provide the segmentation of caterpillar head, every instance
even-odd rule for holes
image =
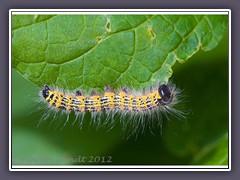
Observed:
[[[49,95],[49,93],[50,89],[48,85],[44,85],[42,91],[41,90],[42,96],[46,99]]]
[[[173,93],[169,86],[165,84],[163,84],[159,86],[158,90],[159,96],[160,94],[161,99],[158,99],[159,103],[165,105],[171,103],[173,98]]]

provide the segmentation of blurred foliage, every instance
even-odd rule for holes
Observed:
[[[40,89],[29,81],[24,78],[13,69],[12,72],[12,152],[13,164],[84,164],[75,162],[76,158],[85,156],[89,157],[91,156],[112,157],[112,163],[104,163],[107,164],[125,164],[184,165],[192,164],[197,165],[228,165],[228,53],[228,34],[226,33],[224,38],[214,50],[207,52],[200,51],[183,65],[176,63],[173,67],[173,75],[171,80],[181,89],[186,97],[186,101],[181,103],[190,112],[185,119],[180,120],[173,117],[168,120],[164,119],[161,133],[157,128],[152,134],[148,131],[131,138],[127,140],[122,138],[122,129],[121,125],[116,125],[110,130],[106,127],[96,129],[95,125],[89,125],[86,122],[80,130],[80,128],[72,115],[64,128],[62,128],[66,117],[62,116],[61,120],[48,120],[38,126],[46,107],[38,103],[39,99],[38,96]],[[89,116],[84,119],[88,120]]]

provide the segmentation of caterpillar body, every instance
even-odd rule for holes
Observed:
[[[90,96],[84,96],[82,91],[78,90],[73,94],[66,94],[60,91],[56,90],[51,90],[48,85],[44,85],[40,93],[44,100],[48,105],[52,109],[65,112],[68,114],[75,111],[76,117],[78,117],[83,115],[87,112],[91,113],[94,120],[94,122],[97,118],[100,122],[102,117],[104,117],[106,123],[111,115],[111,119],[116,119],[115,114],[120,114],[120,121],[124,123],[125,127],[131,123],[135,127],[134,130],[130,130],[133,134],[141,129],[143,130],[146,124],[152,124],[155,119],[161,127],[162,123],[162,115],[166,115],[169,113],[173,113],[178,116],[183,114],[181,112],[173,108],[178,103],[178,99],[179,91],[174,87],[172,87],[168,84],[160,84],[155,88],[151,87],[147,93],[144,89],[142,93],[131,92],[128,88],[124,88],[118,92],[114,92],[109,86],[105,87],[105,91],[102,96],[98,92],[92,91]],[[128,116],[130,120],[127,122],[123,120],[127,118],[124,116]],[[101,115],[106,114],[106,117]],[[141,128],[138,126],[142,125]],[[147,119],[147,117],[151,117]],[[148,123],[144,122],[148,121]]]

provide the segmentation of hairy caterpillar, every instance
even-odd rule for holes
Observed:
[[[146,92],[145,88],[142,93],[132,92],[127,88],[123,88],[120,92],[114,92],[109,86],[105,87],[105,91],[102,96],[98,93],[96,91],[92,91],[90,96],[84,96],[82,91],[78,90],[73,94],[64,94],[63,92],[56,90],[52,90],[48,85],[44,85],[40,93],[44,100],[48,105],[52,109],[65,112],[69,114],[74,111],[77,119],[83,119],[85,113],[91,113],[92,119],[95,122],[105,124],[109,123],[109,120],[119,119],[123,124],[126,129],[127,126],[132,124],[135,128],[131,131],[131,135],[141,130],[143,131],[146,124],[152,124],[149,126],[153,126],[154,122],[157,122],[158,126],[162,126],[162,117],[163,115],[167,116],[168,113],[172,113],[176,115],[181,117],[183,116],[182,112],[173,108],[177,104],[179,100],[179,90],[172,86],[168,84],[159,84],[156,88],[150,87],[150,91]],[[83,118],[78,118],[81,116]]]

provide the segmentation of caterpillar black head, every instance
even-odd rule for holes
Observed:
[[[42,90],[41,93],[42,91],[42,96],[46,99],[49,95],[49,93],[50,89],[48,85],[44,85]]]
[[[158,91],[161,98],[161,99],[158,100],[160,104],[166,105],[167,104],[168,104],[172,102],[173,95],[172,91],[169,87],[168,85],[164,84],[163,84],[159,86]]]

